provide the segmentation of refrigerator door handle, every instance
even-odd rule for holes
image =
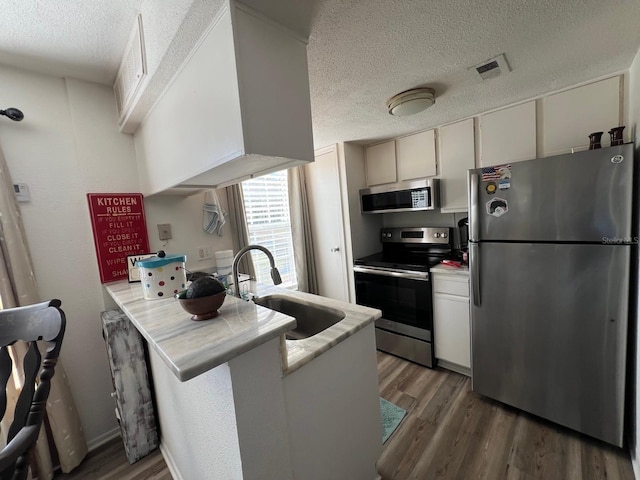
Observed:
[[[476,243],[470,243],[469,246],[470,259],[469,257],[472,288],[473,304],[478,307],[480,307],[480,279],[479,256],[478,251],[480,246]]]
[[[479,204],[478,206],[479,198],[479,174],[469,172],[469,202],[470,224],[469,241],[477,241],[479,236]]]

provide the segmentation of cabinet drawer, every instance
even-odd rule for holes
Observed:
[[[460,296],[469,297],[469,283],[468,278],[462,276],[452,275],[434,275],[433,288],[434,292]]]

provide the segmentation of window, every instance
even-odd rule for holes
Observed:
[[[242,182],[245,211],[250,243],[262,245],[271,251],[283,282],[282,287],[297,288],[289,210],[287,171],[280,171]],[[270,265],[267,256],[260,252],[252,251],[251,253],[256,271],[256,279],[259,283],[271,284]]]

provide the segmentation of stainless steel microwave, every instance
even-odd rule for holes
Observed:
[[[384,213],[413,211],[432,210],[439,207],[439,179],[422,179],[377,186],[360,190],[361,213]]]

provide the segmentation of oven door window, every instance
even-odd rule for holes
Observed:
[[[382,318],[418,328],[432,330],[432,301],[431,282],[378,275],[366,273],[355,272],[356,298],[358,304],[382,310]]]

